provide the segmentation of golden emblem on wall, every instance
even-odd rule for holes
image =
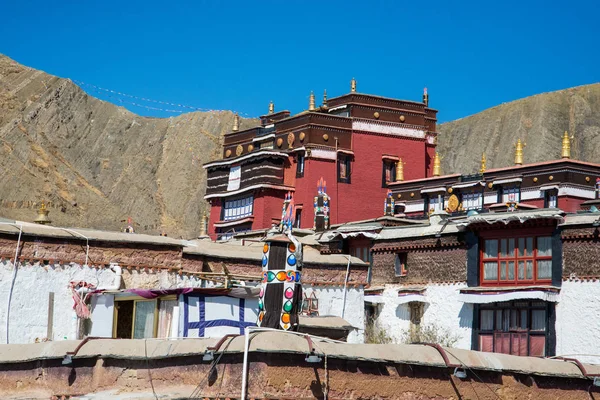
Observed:
[[[238,145],[236,148],[236,156],[240,156],[243,152],[243,148],[242,145]]]
[[[299,135],[299,137],[300,141],[304,141],[306,135],[305,132],[301,132]]]
[[[405,122],[405,116],[403,115],[402,114],[399,118],[400,122]]]
[[[282,146],[283,140],[282,138],[278,138],[276,144],[277,142],[277,147],[281,148],[280,147]]]
[[[287,137],[287,139],[288,147],[291,148],[293,147],[293,142],[294,144],[295,137],[294,133],[290,132]]]
[[[460,203],[457,196],[454,194],[450,196],[448,200],[448,209],[452,212],[454,212],[458,210]]]
[[[252,152],[254,150],[254,146],[253,144],[249,144],[248,147],[248,152]]]
[[[322,136],[324,141],[328,141],[329,137],[328,134],[323,134],[323,136]]]
[[[226,157],[230,157],[231,155],[231,151],[229,148],[227,151],[226,149],[225,156]]]
[[[374,118],[378,119],[380,116],[381,115],[377,112],[374,112]]]

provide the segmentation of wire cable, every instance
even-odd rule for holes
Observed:
[[[445,352],[449,354],[457,360],[464,367],[473,373],[473,375],[487,387],[496,397],[496,398],[501,399],[501,397],[491,388],[487,382],[486,382],[468,366],[461,360],[452,353],[445,348],[444,347]]]

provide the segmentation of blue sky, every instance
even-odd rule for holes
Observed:
[[[600,1],[468,1],[462,2],[440,1],[416,2],[370,0],[362,2],[240,1],[53,1],[1,1],[0,52],[24,64],[63,77],[145,98],[210,109],[230,109],[252,116],[267,113],[269,100],[274,100],[277,111],[286,108],[295,113],[307,108],[310,90],[314,90],[319,101],[325,88],[331,97],[348,92],[351,77],[358,79],[358,92],[420,101],[423,87],[429,88],[431,106],[438,109],[440,122],[467,116],[492,106],[531,95],[600,81]],[[133,106],[127,101],[158,108],[183,109],[104,93],[84,84],[90,94],[125,106],[138,114],[164,117],[176,114]]]

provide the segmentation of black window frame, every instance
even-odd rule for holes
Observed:
[[[390,182],[395,182],[396,178],[396,168],[397,162],[389,159],[384,159],[382,162],[382,188],[387,188]],[[386,170],[387,168],[391,168],[390,179],[390,181],[386,181]]]
[[[297,154],[296,161],[297,162],[296,169],[296,177],[299,178],[304,176],[305,164],[305,155],[302,151]]]
[[[352,157],[348,155],[343,154],[339,154],[337,160],[337,181],[340,183],[344,183],[351,184],[351,176],[352,172],[351,165]],[[343,162],[346,167],[346,177],[342,178],[340,174],[341,174],[341,166]]]
[[[554,208],[558,208],[558,190],[554,189],[550,189],[552,190],[546,190],[544,194],[544,208],[550,208],[550,199],[551,197],[555,197],[555,203],[556,203],[555,207],[551,207]]]

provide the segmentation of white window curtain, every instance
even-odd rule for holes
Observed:
[[[178,302],[177,300],[164,300],[159,302],[159,310],[158,323],[157,338],[166,338],[170,337],[173,327],[172,325],[173,323],[174,308],[177,306]]]
[[[150,300],[148,301],[136,301],[135,304],[134,329],[133,339],[144,338],[152,338],[154,335],[154,320],[156,304],[156,300]]]

